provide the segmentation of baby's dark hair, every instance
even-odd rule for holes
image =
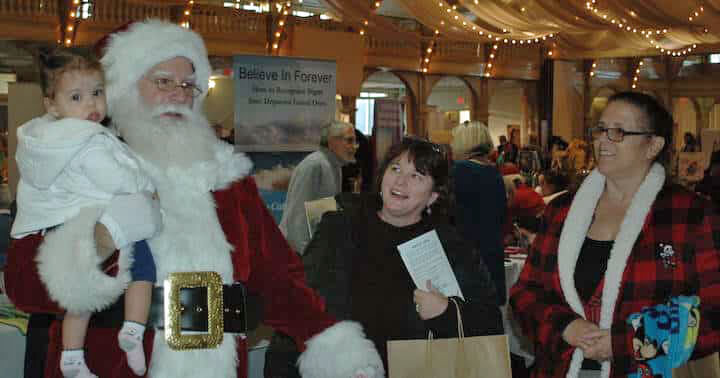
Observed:
[[[62,74],[72,71],[96,71],[102,73],[102,67],[98,61],[64,50],[59,49],[51,51],[39,51],[38,58],[40,69],[40,80],[42,91],[44,96],[50,98],[54,98],[57,84]]]

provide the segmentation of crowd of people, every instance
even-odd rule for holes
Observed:
[[[287,206],[279,227],[262,202],[250,173],[251,161],[218,136],[201,111],[211,71],[204,42],[195,32],[166,22],[147,19],[109,36],[99,62],[69,54],[46,58],[43,99],[48,113],[20,127],[17,158],[21,176],[5,278],[7,295],[18,308],[31,314],[26,355],[26,376],[65,377],[245,377],[247,373],[247,334],[261,322],[276,330],[265,360],[265,377],[384,377],[388,371],[388,340],[458,337],[458,313],[462,314],[464,336],[504,334],[501,307],[508,303],[524,334],[536,348],[532,377],[669,377],[668,370],[720,349],[720,220],[709,199],[672,183],[664,168],[672,141],[672,117],[656,100],[644,94],[624,92],[611,96],[598,124],[588,130],[588,142],[553,143],[546,156],[535,141],[520,148],[515,131],[496,148],[486,126],[481,126],[471,149],[455,152],[426,140],[408,137],[392,146],[379,164],[373,186],[359,193],[343,192],[342,167],[355,161],[359,138],[352,124],[337,122],[324,126],[319,150],[304,158],[290,180]],[[432,231],[437,234],[462,293],[443,293],[431,280],[417,287],[408,273],[397,247]],[[507,289],[504,266],[505,246],[521,244],[528,256],[518,282]],[[334,196],[337,209],[324,214],[314,234],[306,226],[304,202]],[[562,169],[569,155],[573,175]],[[662,319],[672,319],[673,327],[662,327]]]

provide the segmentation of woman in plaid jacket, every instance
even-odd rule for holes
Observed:
[[[598,167],[585,180],[577,192],[558,197],[545,209],[542,227],[535,240],[520,278],[511,291],[511,303],[514,316],[519,319],[524,333],[535,345],[536,359],[532,377],[644,377],[653,358],[668,352],[667,343],[658,343],[643,335],[629,322],[630,315],[682,295],[700,297],[699,331],[692,359],[716,352],[720,343],[720,263],[720,224],[709,203],[685,189],[666,184],[665,171],[661,163],[671,142],[673,120],[667,111],[652,98],[644,94],[625,92],[611,97],[597,127],[590,129]]]

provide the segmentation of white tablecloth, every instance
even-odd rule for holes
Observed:
[[[16,328],[11,326],[0,324],[0,376],[7,378],[23,378],[24,366],[25,336]],[[4,294],[0,294],[0,304],[6,304],[10,302]]]
[[[501,306],[503,318],[504,327],[508,336],[510,351],[514,354],[523,357],[527,366],[531,365],[534,360],[533,350],[532,345],[527,338],[523,336],[519,325],[512,315],[509,305]],[[518,279],[524,265],[525,257],[514,257],[505,262],[505,276],[508,299],[510,289]]]

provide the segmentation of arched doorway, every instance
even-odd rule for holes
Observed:
[[[356,101],[356,107],[355,122],[356,128],[366,135],[370,136],[373,132],[375,102],[379,100],[389,100],[399,102],[402,113],[401,117],[403,126],[407,126],[408,122],[408,113],[412,114],[413,99],[413,95],[404,82],[400,78],[390,71],[378,71],[368,76],[362,85],[360,95]]]
[[[446,76],[436,82],[432,88],[426,102],[426,125],[429,139],[437,143],[446,144],[451,144],[452,141],[451,130],[466,121],[470,121],[471,110],[475,101],[472,91],[467,83],[463,80],[454,76]]]

